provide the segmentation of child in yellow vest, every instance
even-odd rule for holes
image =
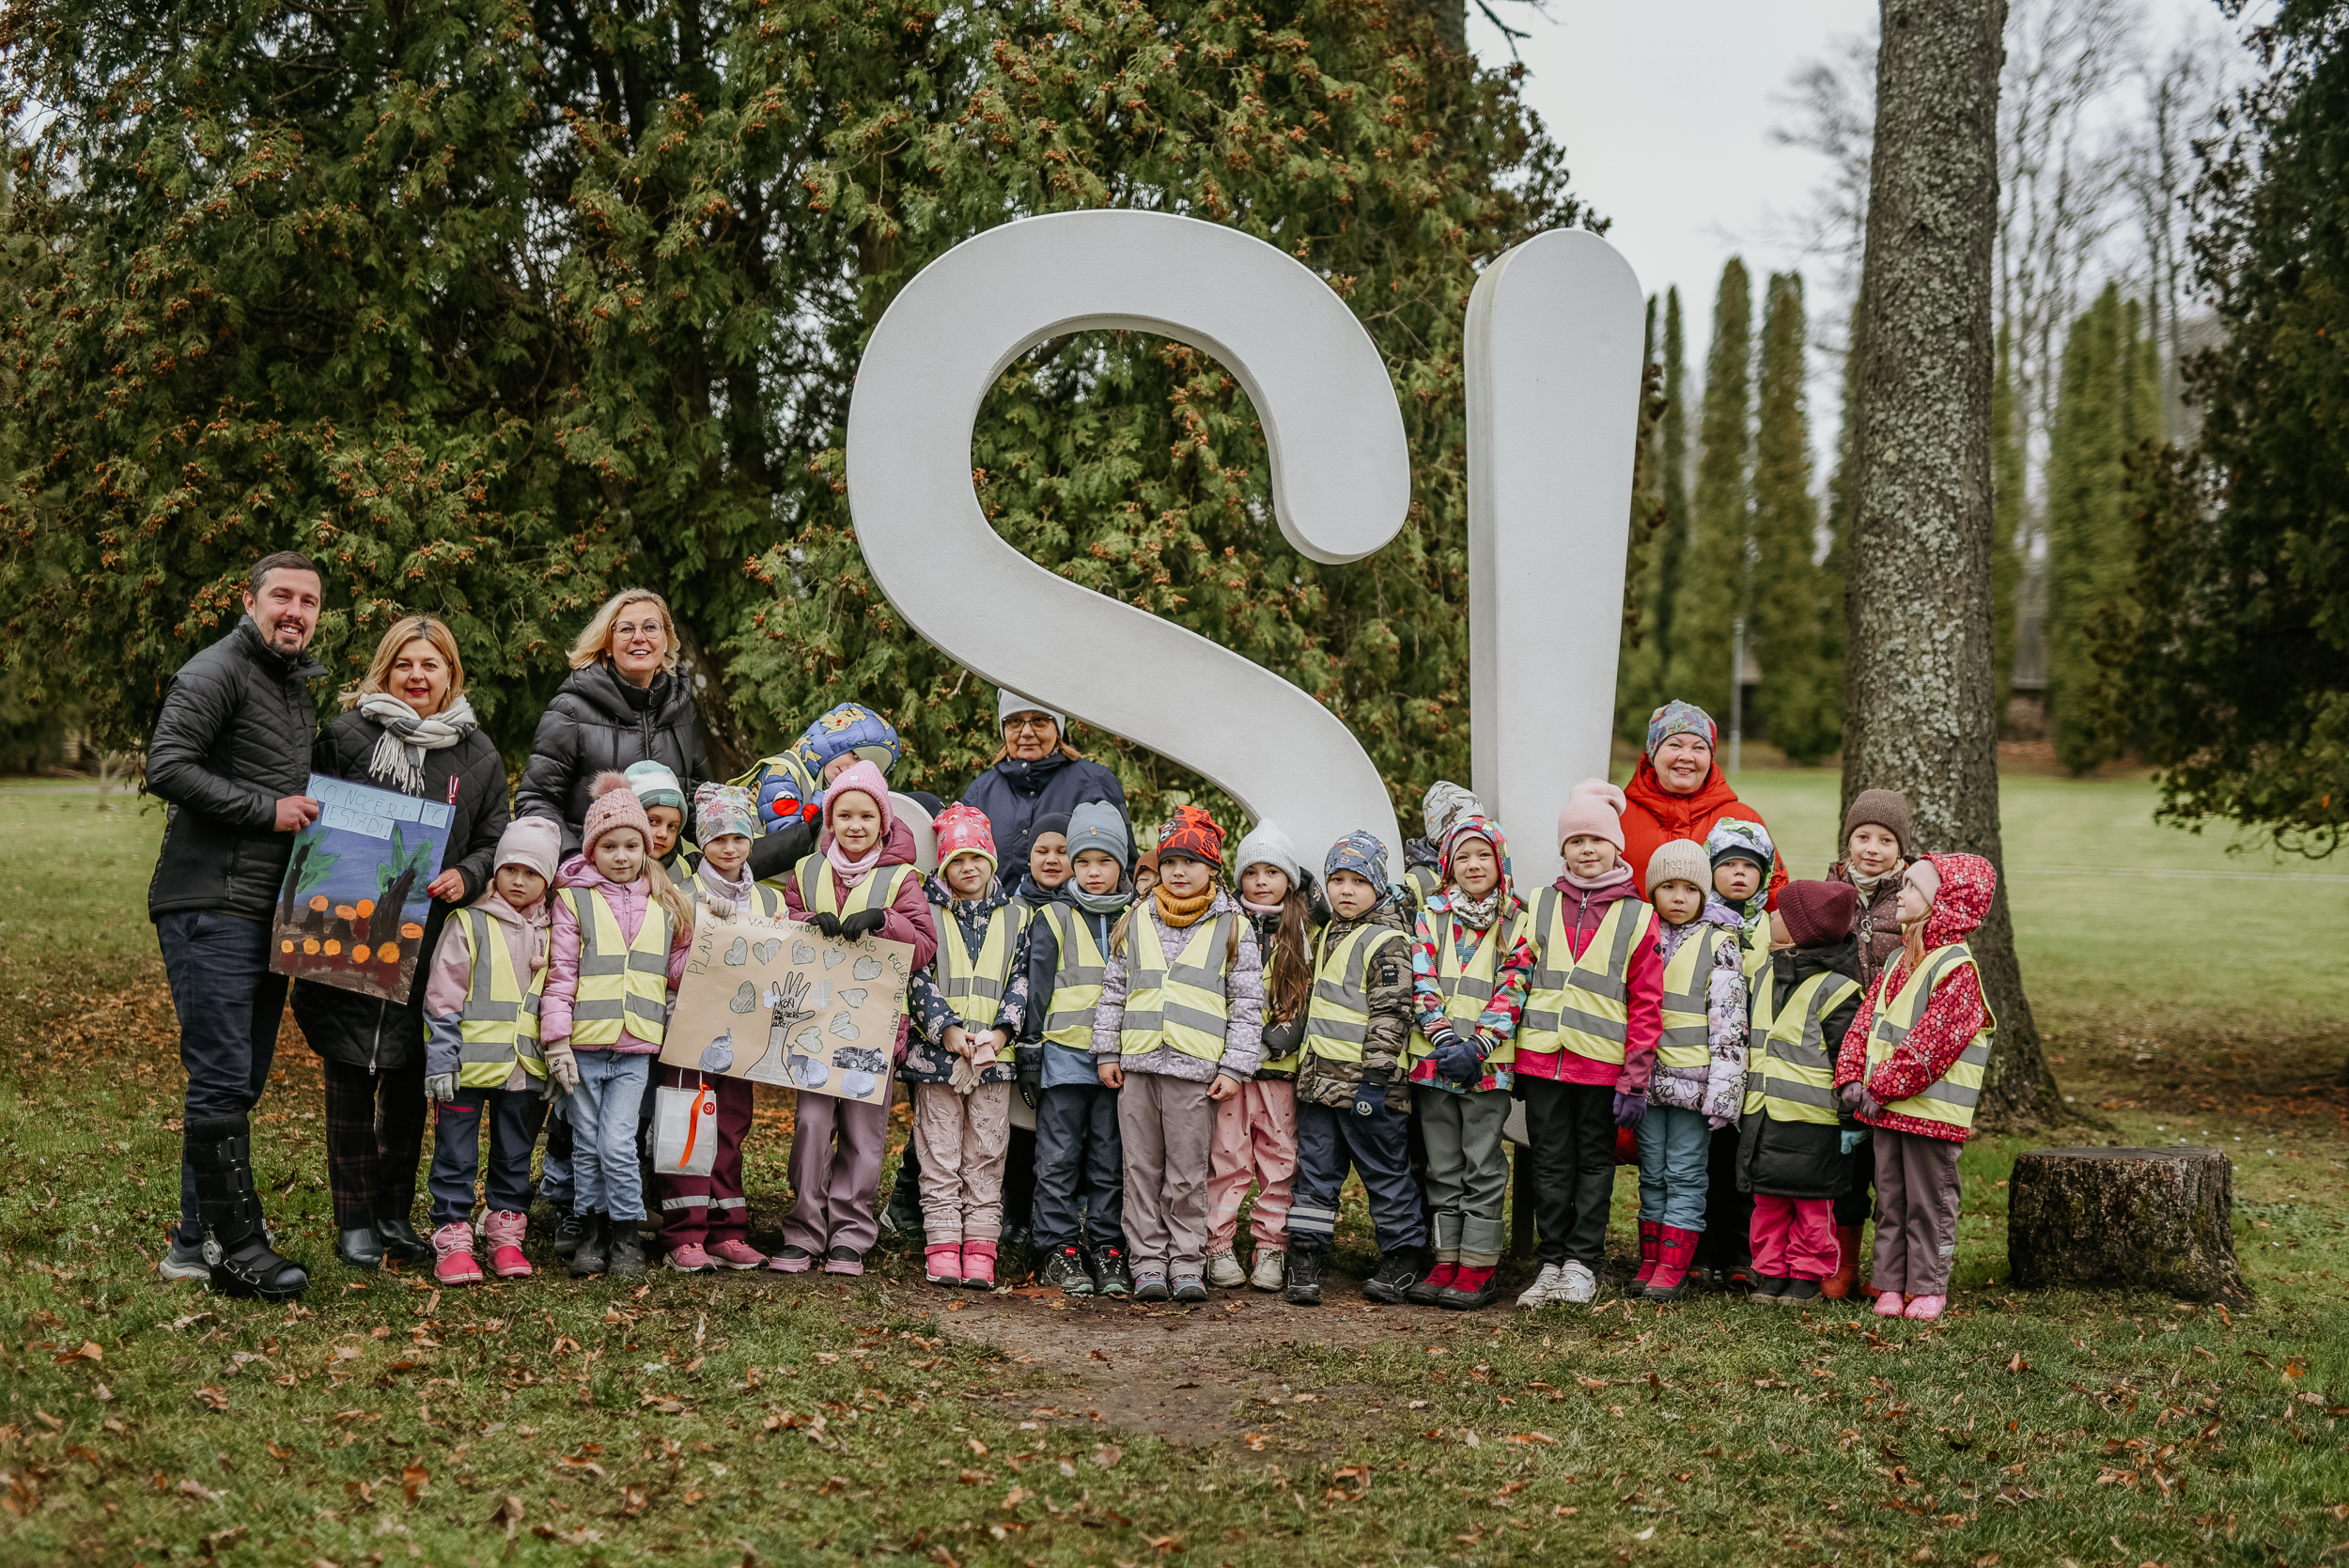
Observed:
[[[926,1278],[933,1284],[991,1290],[995,1284],[1015,1062],[1011,1043],[1022,1026],[1027,991],[1026,951],[1030,906],[1011,899],[997,876],[996,852],[988,817],[973,806],[948,806],[934,822],[941,870],[927,887],[939,940],[933,960],[910,977],[910,1008],[919,1029],[910,1038],[901,1075],[913,1086],[912,1135],[918,1147]]]
[[[1721,817],[1708,832],[1704,846],[1712,866],[1712,886],[1716,899],[1737,919],[1749,1003],[1769,954],[1771,935],[1767,923],[1768,885],[1777,858],[1774,843],[1763,823],[1741,818]],[[1753,1205],[1751,1193],[1741,1189],[1737,1180],[1739,1128],[1735,1124],[1713,1132],[1708,1156],[1707,1225],[1698,1245],[1694,1278],[1707,1278],[1718,1287],[1745,1287],[1751,1284],[1750,1233]]]
[[[641,1276],[646,1262],[638,1225],[645,1218],[642,1172],[637,1153],[639,1110],[665,1032],[668,990],[681,977],[692,924],[691,904],[651,861],[652,833],[642,804],[621,773],[604,773],[595,779],[583,829],[583,852],[559,867],[540,1028],[548,1051],[567,1044],[579,1073],[566,1108],[574,1131],[573,1212],[592,1218],[568,1265],[573,1275]]]
[[[1208,1217],[1207,1195],[1215,1107],[1236,1096],[1260,1065],[1263,1001],[1260,954],[1240,905],[1218,886],[1224,833],[1203,810],[1184,804],[1160,830],[1158,850],[1159,879],[1148,900],[1137,902],[1112,934],[1111,955],[1093,1029],[1093,1049],[1102,1085],[1116,1090],[1125,1178],[1124,1218],[1138,1300],[1206,1301],[1204,1273]]]
[[[1283,1289],[1287,1244],[1286,1219],[1297,1167],[1296,1068],[1312,982],[1307,944],[1314,922],[1311,891],[1287,834],[1267,820],[1243,838],[1236,853],[1241,907],[1250,920],[1265,967],[1265,1060],[1238,1094],[1217,1107],[1209,1187],[1208,1283],[1224,1288]],[[1243,1269],[1235,1252],[1239,1210],[1252,1184],[1259,1188],[1250,1217],[1255,1244],[1252,1270]]]
[[[1969,1134],[1996,1029],[1967,939],[1986,914],[1996,893],[1996,871],[1985,859],[1967,854],[1924,854],[1907,868],[1898,910],[1906,942],[1867,993],[1844,1039],[1835,1076],[1843,1101],[1873,1132],[1877,1196],[1874,1265],[1877,1315],[1933,1320],[1945,1309],[1955,1246],[1959,1199],[1958,1157]]]
[[[1427,1208],[1434,1235],[1434,1267],[1406,1292],[1408,1301],[1466,1311],[1486,1306],[1497,1291],[1492,1280],[1504,1244],[1503,1212],[1510,1172],[1501,1130],[1508,1113],[1516,1038],[1532,955],[1522,933],[1524,907],[1512,887],[1506,837],[1498,823],[1479,813],[1457,816],[1440,845],[1445,884],[1426,899],[1416,918],[1412,946],[1414,1028],[1408,1048],[1413,1095],[1425,1147]]]
[[[547,818],[522,817],[510,822],[497,844],[491,888],[445,924],[424,986],[427,1094],[437,1103],[434,1153],[429,1176],[436,1281],[446,1286],[481,1281],[470,1222],[485,1122],[490,1128],[485,1229],[494,1272],[501,1278],[526,1277],[533,1272],[521,1250],[530,1201],[530,1158],[549,1095],[577,1079],[569,1054],[559,1044],[552,1054],[564,1077],[549,1080],[549,1058],[538,1044],[538,1006],[547,963],[550,920],[547,899],[560,852],[560,824]]]

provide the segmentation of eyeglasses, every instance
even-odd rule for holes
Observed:
[[[1007,731],[1036,730],[1050,730],[1057,727],[1055,722],[1049,717],[1033,715],[1012,717],[1004,721],[1003,728]]]

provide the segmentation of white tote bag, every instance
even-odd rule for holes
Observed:
[[[708,1177],[713,1170],[718,1138],[715,1093],[705,1083],[694,1087],[657,1088],[654,1125],[653,1168],[657,1173],[674,1176]]]

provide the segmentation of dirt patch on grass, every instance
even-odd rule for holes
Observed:
[[[1500,1319],[1496,1312],[1468,1313],[1369,1302],[1352,1278],[1326,1280],[1323,1307],[1299,1308],[1256,1291],[1216,1292],[1208,1304],[1193,1307],[1068,1298],[1041,1286],[948,1300],[939,1292],[933,1319],[954,1339],[992,1347],[1031,1374],[1019,1388],[999,1391],[1007,1411],[1043,1421],[1090,1421],[1181,1443],[1239,1442],[1253,1451],[1310,1453],[1315,1445],[1283,1431],[1302,1420],[1310,1430],[1316,1405],[1346,1389],[1293,1388],[1252,1365],[1261,1350],[1307,1344],[1352,1350],[1396,1343],[1421,1346],[1482,1340]]]

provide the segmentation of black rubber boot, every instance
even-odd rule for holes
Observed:
[[[379,1270],[385,1259],[385,1250],[374,1222],[370,1220],[365,1225],[340,1231],[334,1249],[336,1256],[350,1265],[367,1270]]]
[[[610,1220],[611,1235],[607,1272],[614,1279],[639,1279],[646,1272],[647,1263],[643,1234],[632,1220]]]
[[[375,1221],[375,1228],[385,1255],[410,1265],[432,1264],[436,1256],[435,1250],[414,1228],[407,1217],[413,1201],[412,1194],[408,1201],[387,1210],[379,1210]]]
[[[1406,1301],[1408,1292],[1425,1275],[1429,1261],[1416,1249],[1387,1254],[1363,1287],[1365,1296],[1375,1301],[1390,1304],[1399,1304]]]
[[[1283,1298],[1289,1305],[1318,1306],[1322,1303],[1321,1281],[1325,1254],[1319,1251],[1308,1251],[1291,1249],[1286,1263]]]
[[[612,1241],[612,1225],[602,1215],[583,1215],[579,1217],[583,1229],[581,1238],[568,1263],[569,1272],[575,1277],[584,1277],[605,1273]]]
[[[275,1301],[296,1298],[308,1287],[309,1276],[298,1264],[276,1253],[270,1244],[252,1174],[249,1122],[245,1114],[187,1122],[184,1131],[186,1156],[194,1175],[205,1235],[204,1255],[210,1270],[211,1288],[228,1296]]]

